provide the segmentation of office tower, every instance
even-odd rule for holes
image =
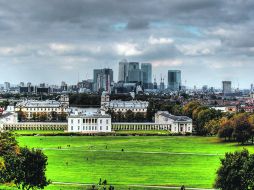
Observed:
[[[10,83],[8,82],[4,82],[4,88],[5,90],[9,90],[10,88]]]
[[[24,82],[20,82],[19,86],[22,87],[26,86],[25,85]]]
[[[106,69],[95,69],[94,72],[93,80],[94,86],[93,90],[96,92],[101,91],[106,91],[110,93],[111,91],[111,84],[113,81],[113,71],[114,70],[105,68]]]
[[[153,89],[157,89],[158,88],[157,85],[156,78],[154,78]]]
[[[63,91],[67,91],[68,86],[66,82],[62,81],[61,84],[61,90]]]
[[[164,79],[161,77],[160,88],[161,91],[164,91],[165,89]]]
[[[172,91],[179,91],[181,86],[181,71],[179,70],[168,70],[168,89]]]
[[[222,81],[222,88],[223,90],[222,91],[223,95],[227,95],[231,93],[232,93],[231,85],[231,81]]]
[[[119,62],[119,70],[118,77],[118,81],[127,82],[128,72],[128,64],[129,64],[126,59],[123,59],[123,60]]]
[[[139,63],[137,62],[129,62],[128,67],[128,73],[127,82],[142,82],[142,73],[139,67]]]
[[[152,67],[151,63],[142,63],[141,66],[142,78],[142,82],[145,88],[147,89],[151,86],[152,80]]]

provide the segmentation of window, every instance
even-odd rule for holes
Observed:
[[[80,121],[78,118],[78,123],[79,125]]]
[[[71,119],[71,124],[73,124],[73,119]]]
[[[84,128],[86,127],[83,126],[83,130],[86,130]]]
[[[102,124],[102,120],[100,120],[100,124]]]
[[[102,130],[102,126],[100,126],[100,130]]]
[[[73,130],[73,126],[71,126],[71,130]]]
[[[108,130],[108,126],[106,126],[106,130]]]
[[[106,119],[106,124],[108,124],[108,119]]]
[[[78,130],[80,130],[80,127],[78,125]]]

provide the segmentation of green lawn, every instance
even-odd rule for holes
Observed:
[[[103,136],[50,136],[31,136],[29,137],[23,136],[18,138],[20,145],[23,146],[42,148],[48,157],[48,169],[47,174],[48,178],[55,182],[97,183],[100,178],[105,179],[111,184],[124,186],[133,184],[148,185],[171,186],[179,186],[183,184],[188,187],[196,187],[211,188],[215,179],[215,173],[220,163],[220,158],[223,157],[225,152],[240,150],[244,148],[233,143],[221,143],[216,137],[183,137],[179,136],[175,137],[169,136]],[[54,190],[58,187],[54,185],[46,189]],[[253,146],[246,147],[252,152],[254,152]],[[61,145],[61,149],[56,148]]]
[[[15,134],[22,135],[29,135],[33,134],[35,135],[40,134],[38,135],[47,134],[55,134],[64,133],[64,131],[62,130],[17,130],[12,132]]]

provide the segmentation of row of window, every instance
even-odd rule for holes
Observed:
[[[96,124],[98,120],[98,119],[93,118],[91,119],[83,119],[83,124],[84,123],[92,124]],[[77,122],[78,120],[78,124],[80,124],[82,120],[82,119],[78,119]],[[109,124],[109,120],[107,118],[106,120],[106,124]],[[102,119],[99,119],[99,123],[102,124]],[[71,124],[73,124],[74,120],[72,118],[71,120]]]
[[[146,112],[146,109],[121,109],[115,108],[113,109],[117,112],[118,111],[127,112],[129,110],[136,112]]]
[[[87,127],[83,126],[83,127],[78,126],[78,131],[82,130],[85,131],[85,130],[90,131],[97,131],[97,126],[85,126]],[[101,127],[100,125],[99,130],[102,131],[102,126]],[[71,130],[73,131],[73,126],[71,126]],[[106,126],[106,130],[108,130],[108,126]]]
[[[66,108],[63,109],[59,108],[26,108],[26,111],[62,111],[60,110],[66,111]]]

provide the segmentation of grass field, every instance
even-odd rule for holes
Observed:
[[[12,132],[19,135],[23,135],[38,134],[55,134],[64,133],[64,131],[62,130],[17,130]]]
[[[64,182],[85,183],[89,184],[98,183],[100,178],[105,179],[111,184],[120,185],[122,190],[124,186],[137,184],[141,185],[176,186],[184,185],[188,187],[194,187],[211,188],[215,179],[215,175],[220,163],[220,158],[224,156],[225,152],[240,150],[244,148],[233,143],[221,143],[216,137],[183,137],[179,136],[175,137],[169,136],[102,136],[55,136],[51,137],[47,136],[22,136],[17,139],[22,147],[23,146],[42,148],[45,153],[48,157],[48,166],[47,174],[48,178],[55,182]],[[45,189],[55,190],[59,187],[54,185]],[[254,152],[253,146],[248,147],[251,152]],[[71,187],[78,190],[80,187]],[[62,187],[58,189],[71,189]],[[62,149],[58,149],[59,145]]]

